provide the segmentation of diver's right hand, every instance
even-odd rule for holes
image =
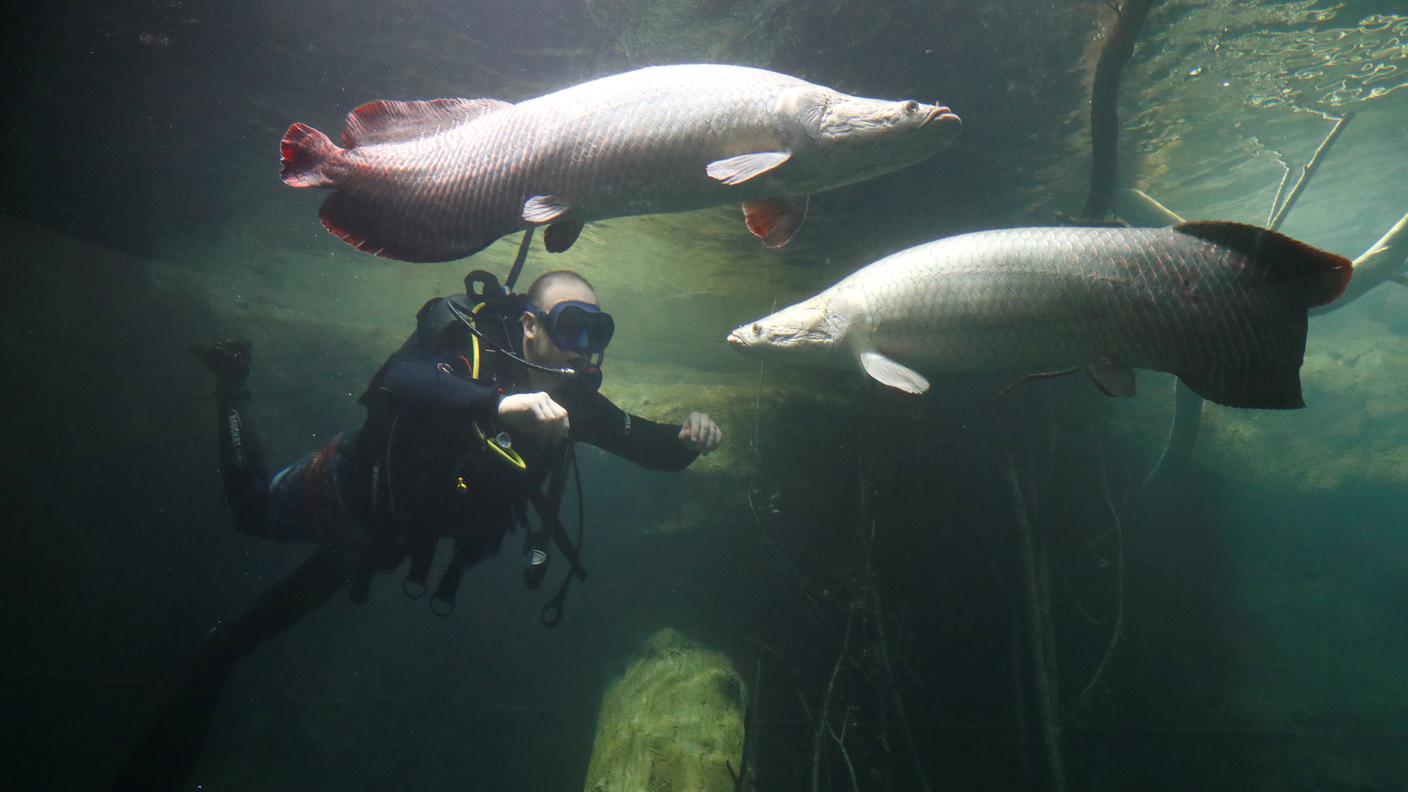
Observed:
[[[556,442],[566,437],[570,428],[568,411],[544,392],[521,394],[509,394],[499,401],[498,416],[510,429],[537,436],[548,442]]]

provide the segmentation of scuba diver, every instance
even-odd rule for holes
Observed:
[[[194,769],[224,681],[237,660],[349,587],[354,601],[365,600],[371,577],[410,561],[402,589],[414,599],[424,596],[434,550],[442,539],[453,542],[453,552],[429,601],[436,615],[450,615],[461,574],[496,553],[509,530],[526,528],[524,582],[535,591],[544,579],[554,543],[565,558],[568,573],[541,615],[545,626],[557,624],[570,581],[586,578],[574,543],[556,517],[570,469],[575,473],[573,443],[586,442],[652,470],[680,470],[721,443],[721,429],[704,413],[690,413],[681,425],[659,424],[624,412],[599,393],[602,357],[615,329],[611,315],[601,310],[594,288],[580,275],[565,270],[542,274],[522,297],[508,293],[491,274],[478,271],[466,277],[466,293],[430,300],[417,314],[417,329],[378,371],[360,400],[368,412],[363,425],[269,477],[253,415],[247,382],[252,362],[251,344],[241,338],[192,349],[215,374],[220,460],[226,492],[238,531],[279,541],[318,543],[315,553],[259,597],[248,613],[211,630],[182,689],[124,767],[114,790],[180,788]],[[533,530],[526,511],[531,503],[540,524]]]

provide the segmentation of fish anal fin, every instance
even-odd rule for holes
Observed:
[[[737,185],[774,170],[789,160],[791,156],[789,151],[769,151],[748,153],[711,162],[705,167],[708,176],[726,185]]]
[[[319,211],[319,219],[328,232],[361,251],[386,258],[411,262],[445,262],[472,255],[488,246],[496,238],[464,239],[439,242],[421,226],[415,225],[414,220],[400,221],[386,217],[382,205],[361,200],[355,194],[335,190],[327,197]]]
[[[1304,291],[1307,307],[1325,305],[1337,299],[1347,287],[1353,272],[1352,264],[1348,259],[1265,228],[1228,221],[1191,221],[1172,226],[1174,231],[1238,251],[1248,257],[1259,274],[1271,283],[1292,283]]]
[[[383,249],[371,243],[362,235],[353,230],[339,211],[339,203],[334,195],[325,201],[319,212],[319,219],[326,230],[346,243],[361,251],[376,255],[384,255]]]
[[[540,225],[558,222],[572,207],[562,198],[552,195],[537,195],[528,199],[523,206],[522,219],[527,223],[534,225]]]
[[[742,205],[746,225],[753,234],[761,239],[768,248],[779,248],[786,245],[804,222],[809,204],[809,196],[787,196],[748,202]]]
[[[574,244],[584,227],[584,220],[564,219],[549,225],[544,234],[544,240],[547,251],[551,253],[557,253],[566,251]]]
[[[925,393],[930,387],[929,381],[920,374],[878,352],[868,351],[860,354],[859,359],[862,367],[868,375],[880,383],[904,392],[917,395]]]
[[[483,115],[510,107],[511,103],[493,99],[442,98],[416,101],[377,100],[363,104],[350,112],[346,118],[342,144],[348,148],[413,140],[435,134]]]
[[[1127,398],[1134,396],[1136,389],[1136,379],[1134,369],[1123,364],[1118,357],[1112,353],[1100,353],[1093,358],[1084,367],[1099,390],[1107,396]]]

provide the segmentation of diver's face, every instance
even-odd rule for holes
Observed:
[[[526,312],[521,316],[524,332],[524,354],[526,359],[533,363],[554,368],[568,368],[579,369],[589,364],[587,358],[579,352],[561,349],[551,340],[545,318],[532,312]],[[542,297],[543,304],[535,307],[545,314],[551,311],[554,305],[566,301],[578,301],[595,305],[599,305],[597,296],[592,290],[579,282],[568,279],[563,279],[549,284]]]

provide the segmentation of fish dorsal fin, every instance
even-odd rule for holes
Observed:
[[[1320,306],[1334,301],[1344,292],[1352,274],[1352,264],[1345,258],[1265,228],[1227,221],[1194,221],[1173,226],[1174,231],[1238,251],[1260,267],[1258,271],[1271,283],[1290,282],[1304,287],[1307,298],[1307,307]]]
[[[768,248],[779,248],[785,246],[805,220],[809,203],[809,195],[786,196],[747,202],[742,205],[746,224],[751,233],[760,238]]]
[[[868,375],[884,385],[915,395],[926,393],[930,386],[929,381],[920,374],[878,352],[866,351],[859,355],[861,365]]]
[[[769,172],[787,162],[792,154],[786,151],[766,151],[749,153],[715,161],[708,164],[705,170],[708,176],[726,185],[737,185]]]
[[[435,134],[483,115],[514,106],[510,103],[494,99],[475,99],[444,98],[416,101],[376,100],[359,106],[347,115],[343,137],[343,144],[346,148],[409,141]]]

